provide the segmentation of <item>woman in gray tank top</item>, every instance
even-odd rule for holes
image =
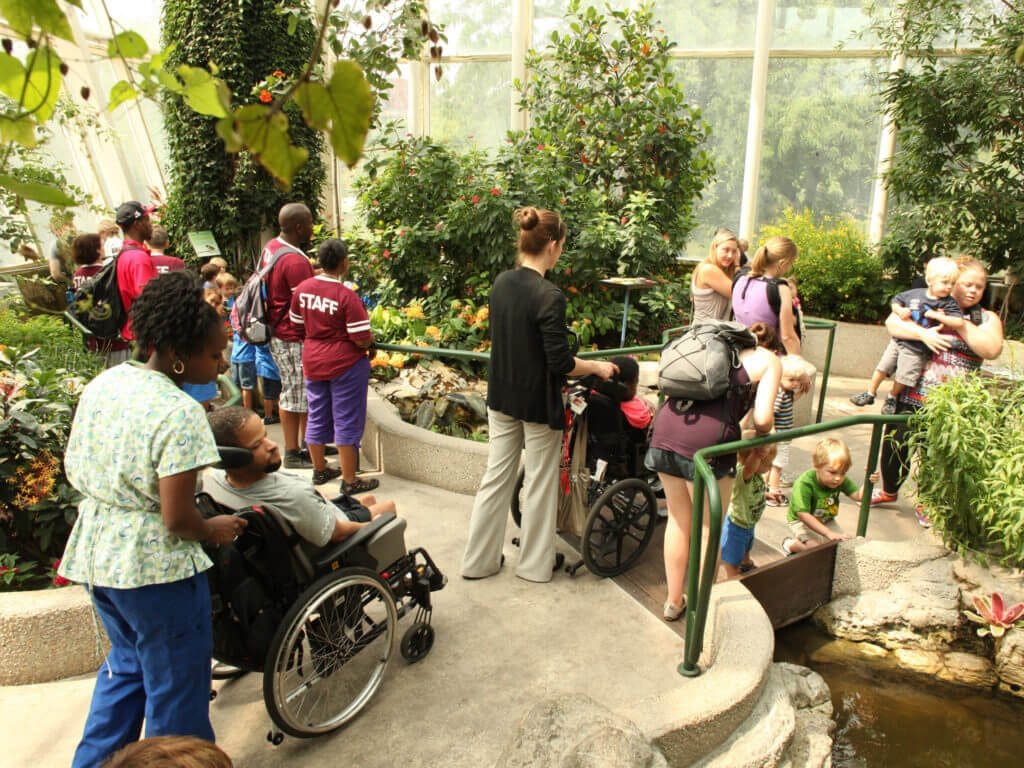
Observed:
[[[741,251],[738,238],[733,232],[725,228],[720,228],[716,234],[710,245],[708,256],[695,268],[691,280],[691,293],[693,305],[692,323],[710,320],[729,320],[732,315],[731,299],[732,295],[732,281],[740,265]]]

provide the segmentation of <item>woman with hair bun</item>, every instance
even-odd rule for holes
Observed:
[[[692,324],[709,320],[729,320],[732,315],[732,281],[739,269],[742,251],[738,237],[729,229],[723,228],[718,230],[709,247],[709,254],[694,270],[691,280],[691,294],[693,305]]]
[[[527,206],[516,213],[519,226],[517,267],[499,274],[492,288],[489,307],[491,346],[487,397],[489,432],[488,465],[476,495],[462,568],[463,578],[482,579],[498,573],[503,562],[502,545],[521,452],[525,446],[525,474],[520,556],[515,575],[532,582],[549,582],[556,564],[555,537],[559,456],[565,413],[561,392],[566,376],[596,375],[606,380],[618,371],[612,363],[579,359],[570,348],[565,318],[566,300],[561,291],[544,277],[561,255],[567,231],[558,213]]]
[[[784,278],[794,264],[798,254],[797,247],[791,239],[784,237],[772,237],[756,251],[750,263],[749,272],[743,273],[736,279],[732,289],[732,306],[736,321],[748,327],[757,322],[762,322],[775,330],[785,351],[790,354],[801,354],[801,340],[795,313],[793,291]]]
[[[204,519],[194,504],[197,471],[218,461],[218,452],[202,406],[181,390],[183,383],[203,383],[216,377],[226,340],[222,318],[204,301],[200,284],[188,272],[175,271],[149,281],[131,307],[133,333],[144,363],[132,361],[105,370],[83,389],[64,456],[68,480],[84,496],[58,571],[60,576],[86,585],[112,647],[98,674],[85,729],[72,763],[75,768],[101,765],[108,756],[139,737],[144,718],[147,736],[178,735],[214,740],[208,712],[212,642],[210,592],[204,571],[213,565],[198,542],[229,543],[245,528],[245,520],[228,514]]]

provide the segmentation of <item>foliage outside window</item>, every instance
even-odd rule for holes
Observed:
[[[881,261],[870,249],[862,232],[853,220],[822,217],[818,221],[809,209],[798,213],[791,209],[786,209],[778,221],[762,228],[759,234],[760,244],[774,236],[790,237],[800,250],[790,276],[795,278],[803,311],[808,315],[852,322],[880,322],[888,315],[891,295],[897,291],[885,275]],[[908,284],[897,290],[909,288]]]
[[[905,0],[876,22],[874,30],[889,52],[908,56],[908,68],[890,74],[883,82],[882,94],[898,128],[898,145],[884,182],[892,195],[896,215],[890,217],[890,232],[883,249],[887,261],[909,272],[938,247],[950,253],[965,251],[988,263],[994,271],[1010,266],[1018,275],[1024,268],[1024,197],[1021,192],[1024,175],[1024,68],[1013,59],[1024,33],[1024,7],[1015,1],[993,5],[962,0]],[[980,46],[980,54],[942,60],[933,48],[948,38]]]

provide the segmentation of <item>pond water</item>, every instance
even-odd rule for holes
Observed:
[[[832,757],[836,768],[860,768],[882,766],[889,768],[978,768],[1021,765],[1021,740],[1024,735],[1024,701],[984,693],[970,688],[928,682],[893,670],[877,668],[855,658],[842,660],[816,652],[830,641],[808,621],[777,631],[775,659],[809,666],[823,676],[831,690],[836,727]]]

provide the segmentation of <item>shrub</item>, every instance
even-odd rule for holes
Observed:
[[[774,236],[787,236],[795,242],[799,250],[799,255],[791,274],[797,281],[802,308],[809,315],[852,322],[879,322],[887,316],[893,288],[886,278],[880,259],[873,255],[862,233],[853,220],[824,217],[818,223],[808,209],[798,213],[788,207],[779,221],[763,227],[758,236],[761,243]]]
[[[27,351],[34,348],[39,348],[33,357],[34,364],[45,370],[64,369],[89,380],[102,369],[102,360],[85,348],[81,335],[69,326],[59,316],[31,314],[19,299],[12,299],[5,305],[0,305],[0,337],[6,345]]]
[[[548,277],[566,292],[568,317],[584,343],[617,342],[624,295],[599,284],[609,276],[664,276],[675,264],[675,258],[694,225],[693,207],[714,170],[706,150],[707,128],[674,79],[669,52],[672,44],[654,22],[648,7],[603,15],[574,1],[568,8],[569,34],[553,34],[544,54],[531,56],[531,79],[520,87],[535,126],[528,132],[512,133],[493,158],[477,150],[463,151],[430,139],[387,139],[379,156],[366,162],[366,174],[359,183],[361,211],[366,215],[367,234],[350,242],[357,259],[357,278],[370,293],[369,300],[399,307],[416,299],[439,328],[451,316],[446,307],[454,299],[484,304],[495,276],[513,264],[516,234],[512,212],[527,204],[559,211],[569,231],[564,255]],[[678,303],[685,301],[685,288],[663,283],[656,289],[633,295],[629,329],[630,338],[659,338],[662,328],[679,324]]]
[[[954,378],[930,390],[924,407],[910,418],[910,445],[917,458],[914,475],[918,488],[918,497],[947,546],[962,554],[992,555],[1005,565],[1020,567],[1024,564],[1024,459],[1024,382],[1019,381],[1005,387],[974,375]]]
[[[0,349],[0,589],[30,588],[43,586],[50,580],[77,515],[78,493],[70,486],[64,473],[62,457],[70,429],[73,409],[85,380],[64,370],[44,368],[37,360],[39,349],[24,353],[12,347]]]

